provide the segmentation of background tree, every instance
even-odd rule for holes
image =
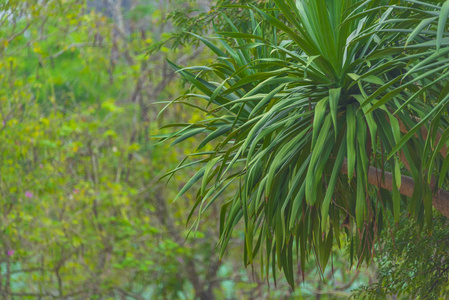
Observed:
[[[0,240],[1,248],[0,299],[31,298],[85,299],[128,298],[141,299],[151,297],[169,298],[205,294],[220,288],[219,282],[234,274],[230,271],[218,280],[218,256],[211,251],[215,243],[204,235],[214,227],[199,232],[189,245],[184,245],[185,229],[180,218],[172,217],[183,214],[183,205],[171,208],[165,203],[171,192],[155,181],[168,165],[176,166],[178,153],[155,146],[149,139],[149,130],[156,130],[155,116],[157,112],[150,105],[172,89],[176,89],[171,71],[163,63],[167,53],[161,52],[148,60],[142,50],[162,36],[166,29],[164,17],[168,11],[168,3],[131,1],[40,1],[3,1],[0,5],[1,18],[0,63],[2,70],[0,77],[1,103],[0,110],[2,145],[0,186],[2,213]],[[200,54],[201,49],[184,48],[181,64]],[[179,111],[165,116],[192,117]],[[211,263],[196,263],[203,260]]]

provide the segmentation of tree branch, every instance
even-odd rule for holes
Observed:
[[[376,186],[392,191],[393,189],[393,174],[390,172],[384,171],[384,180],[381,179],[382,170],[378,169],[374,167],[370,166],[368,171],[367,178],[369,183]],[[433,199],[432,203],[435,209],[441,213],[449,219],[449,192],[441,189],[438,189],[436,193],[433,195]],[[402,174],[401,179],[401,186],[399,190],[400,194],[404,195],[408,197],[412,197],[414,191],[415,185],[413,178]],[[341,169],[342,173],[348,174],[348,169],[347,160],[345,159]],[[358,174],[354,174],[355,177]]]

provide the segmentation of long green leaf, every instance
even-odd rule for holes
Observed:
[[[437,32],[436,47],[438,53],[441,47],[443,36],[444,31],[445,33],[445,28],[449,14],[449,0],[443,4],[443,5],[440,12],[438,26]]]
[[[335,134],[335,138],[337,138],[337,134],[338,130],[337,125],[337,111],[341,93],[341,88],[336,88],[338,89],[330,89],[329,92],[329,101],[330,109],[334,127]]]

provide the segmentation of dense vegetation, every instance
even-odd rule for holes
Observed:
[[[447,49],[444,1],[400,1],[342,1],[333,7],[330,1],[298,1],[305,4],[303,15],[294,9],[294,1],[221,0],[217,1],[69,0],[0,0],[0,299],[327,299],[355,297],[384,298],[388,296],[434,298],[448,294],[448,219],[428,209],[432,193],[427,180],[434,175],[442,189],[447,188],[447,147],[446,81]],[[398,169],[401,175],[411,176],[423,189],[411,199],[371,186],[358,184],[358,180],[368,180],[367,162],[388,173]],[[304,33],[301,26],[314,26],[312,22],[329,7],[342,13],[329,14],[329,24],[339,36],[334,51],[316,52],[329,46],[321,27]],[[397,113],[408,131],[418,122],[406,114],[430,121],[416,135],[391,131],[395,123],[394,112],[408,100],[406,113]],[[361,101],[372,96],[389,109],[373,110],[373,122],[358,108]],[[310,186],[301,185],[309,171],[311,146],[326,148],[329,153],[317,156]],[[342,156],[357,167],[363,178],[340,174]],[[386,157],[405,134],[405,156]],[[347,107],[353,107],[356,132],[349,127]],[[305,49],[299,41],[306,37],[317,48]],[[352,41],[346,52],[342,51],[354,29],[359,31]],[[378,147],[374,150],[373,124],[377,124]],[[354,133],[357,143],[348,148],[348,135]],[[359,208],[362,191],[367,200],[363,212]],[[363,122],[369,122],[364,136],[360,133]],[[348,68],[338,68],[344,56]],[[355,160],[351,161],[348,151],[356,151]],[[173,144],[159,142],[174,137]],[[354,90],[361,95],[348,99]],[[439,56],[433,53],[440,42]],[[204,164],[202,173],[194,166]],[[429,113],[438,106],[439,114]],[[403,89],[403,82],[414,82]]]

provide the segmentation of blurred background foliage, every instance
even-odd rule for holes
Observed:
[[[304,274],[297,279],[303,281],[294,292],[281,277],[275,286],[258,275],[258,266],[244,268],[241,256],[243,245],[243,231],[236,230],[227,254],[221,262],[216,251],[219,212],[218,206],[212,207],[202,218],[197,228],[187,237],[191,224],[185,224],[194,200],[194,189],[172,204],[176,193],[194,173],[192,169],[179,172],[168,182],[157,180],[166,172],[174,168],[198,143],[194,139],[172,147],[149,137],[160,133],[159,126],[175,121],[188,122],[199,118],[198,111],[175,106],[157,117],[163,105],[154,103],[171,101],[184,92],[184,84],[165,62],[166,57],[179,65],[196,65],[211,59],[186,31],[206,35],[212,25],[225,27],[226,4],[244,4],[264,5],[262,1],[239,1],[61,0],[5,0],[0,2],[0,299],[324,299],[349,298],[351,290],[374,280],[374,269],[350,267],[345,252],[335,249],[331,266],[324,273],[322,280],[314,268],[315,261],[300,267]],[[241,16],[238,11],[231,14],[237,21]]]

